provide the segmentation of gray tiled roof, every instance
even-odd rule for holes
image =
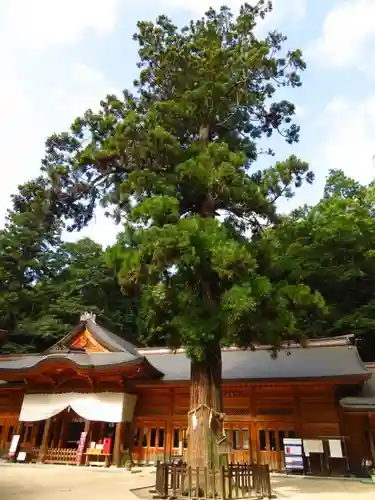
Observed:
[[[17,370],[26,370],[37,366],[47,361],[52,362],[60,361],[62,362],[67,361],[75,364],[78,366],[87,368],[96,367],[114,366],[141,360],[142,356],[134,356],[127,352],[105,353],[86,353],[63,352],[36,356],[35,355],[25,356],[13,359],[0,359],[0,371]]]
[[[369,370],[372,376],[364,383],[358,396],[354,397],[345,397],[340,400],[340,404],[343,408],[357,410],[363,409],[368,410],[375,410],[375,367]]]
[[[111,351],[127,352],[133,355],[133,356],[140,357],[140,355],[137,349],[134,345],[110,331],[94,322],[92,320],[88,320],[86,324],[87,327],[90,332],[99,343]]]
[[[368,373],[359,357],[356,347],[345,345],[344,346],[324,347],[293,348],[288,350],[280,351],[276,359],[272,359],[268,350],[245,351],[235,350],[223,351],[222,358],[223,380],[255,380],[278,379],[298,379],[363,375]],[[184,353],[175,353],[161,354],[153,353],[150,349],[150,353],[143,352],[150,363],[165,375],[162,380],[169,381],[181,381],[190,379],[190,362]]]
[[[271,358],[269,351],[262,349],[254,351],[226,350],[222,351],[223,380],[256,380],[299,379],[353,376],[359,375],[363,376],[369,373],[361,362],[356,347],[348,345],[322,347],[294,348],[280,351],[276,359]],[[45,362],[58,360],[72,362],[79,366],[88,368],[95,367],[113,366],[142,360],[144,355],[150,364],[163,374],[162,381],[187,381],[190,377],[190,362],[184,353],[157,353],[153,350],[144,349],[137,356],[127,351],[103,353],[54,352],[50,354],[22,356],[10,359],[0,358],[0,377],[2,371],[15,370],[26,370]]]

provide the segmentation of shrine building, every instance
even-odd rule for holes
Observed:
[[[187,416],[189,405],[190,362],[182,349],[175,352],[161,348],[138,348],[98,324],[94,316],[83,315],[78,327],[42,354],[0,355],[0,457],[19,450],[44,463],[71,463],[122,466],[130,448],[132,461],[144,464],[185,456],[187,446]],[[312,340],[306,349],[296,345],[281,350],[274,360],[266,347],[254,351],[229,348],[222,350],[222,390],[225,419],[224,426],[230,448],[228,452],[230,461],[269,464],[272,471],[284,470],[284,439],[293,437],[308,440],[321,440],[323,448],[315,458],[321,468],[347,467],[354,473],[366,459],[375,462],[375,374],[375,364],[366,365],[361,361],[356,346],[347,337],[334,339]],[[327,442],[332,439],[341,442],[342,460],[335,461],[326,450]],[[84,432],[85,442],[79,441]]]

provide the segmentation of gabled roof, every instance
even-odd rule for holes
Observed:
[[[119,365],[128,364],[144,360],[142,356],[136,357],[126,352],[116,353],[97,353],[73,352],[56,352],[51,354],[41,355],[27,355],[12,359],[0,359],[0,373],[3,371],[12,371],[16,370],[20,372],[34,368],[42,364],[59,362],[64,363],[68,362],[83,368],[102,368],[110,366],[115,367]]]
[[[16,356],[0,356],[0,374],[5,378],[7,372],[17,373],[21,376],[41,365],[71,364],[84,369],[96,369],[109,368],[118,369],[127,365],[137,365],[140,369],[140,374],[144,373],[143,368],[153,377],[159,378],[162,374],[158,370],[151,366],[145,356],[139,353],[137,349],[134,345],[108,330],[97,324],[93,315],[89,315],[85,313],[77,327],[51,347],[41,354],[20,355]],[[107,350],[107,352],[91,352],[87,351],[83,348],[77,348],[72,346],[74,339],[87,330],[95,341]]]
[[[80,333],[86,330],[91,334],[96,341],[109,351],[114,353],[117,352],[125,352],[135,357],[141,357],[137,349],[133,344],[129,342],[103,327],[97,324],[93,316],[91,316],[87,319],[81,320],[78,326],[42,354],[48,354],[55,352],[64,347],[68,347],[75,337]]]

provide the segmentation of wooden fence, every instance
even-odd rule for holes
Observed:
[[[76,449],[54,448],[49,448],[46,455],[44,459],[44,463],[57,464],[76,464],[76,457],[77,451]]]
[[[210,469],[206,467],[200,471],[199,468],[193,469],[185,464],[169,464],[157,462],[156,471],[156,490],[159,495],[164,498],[176,498],[183,497],[187,499],[216,499],[220,500],[248,498],[255,495],[259,498],[271,498],[272,496],[269,467],[265,465],[231,464],[227,467],[223,467]]]

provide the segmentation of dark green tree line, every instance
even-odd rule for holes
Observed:
[[[0,330],[7,331],[7,342],[2,347],[2,352],[18,352],[41,351],[50,346],[76,325],[82,312],[88,310],[95,313],[103,324],[126,336],[130,340],[136,340],[136,327],[137,299],[123,295],[114,272],[107,264],[105,253],[100,245],[87,238],[73,243],[64,243],[61,237],[63,225],[52,209],[53,200],[48,184],[42,177],[19,187],[18,193],[12,197],[12,207],[8,213],[4,229],[0,231]]]
[[[278,280],[283,279],[307,284],[311,289],[319,291],[325,300],[326,308],[324,314],[310,318],[301,328],[306,335],[335,336],[353,334],[358,336],[362,344],[368,346],[360,351],[364,357],[369,349],[373,354],[375,307],[375,254],[374,250],[375,232],[375,193],[373,185],[364,186],[345,176],[341,170],[332,170],[327,180],[323,197],[316,205],[297,210],[279,226],[268,233],[266,245],[273,244],[277,257],[276,265],[272,269],[272,279]]]

